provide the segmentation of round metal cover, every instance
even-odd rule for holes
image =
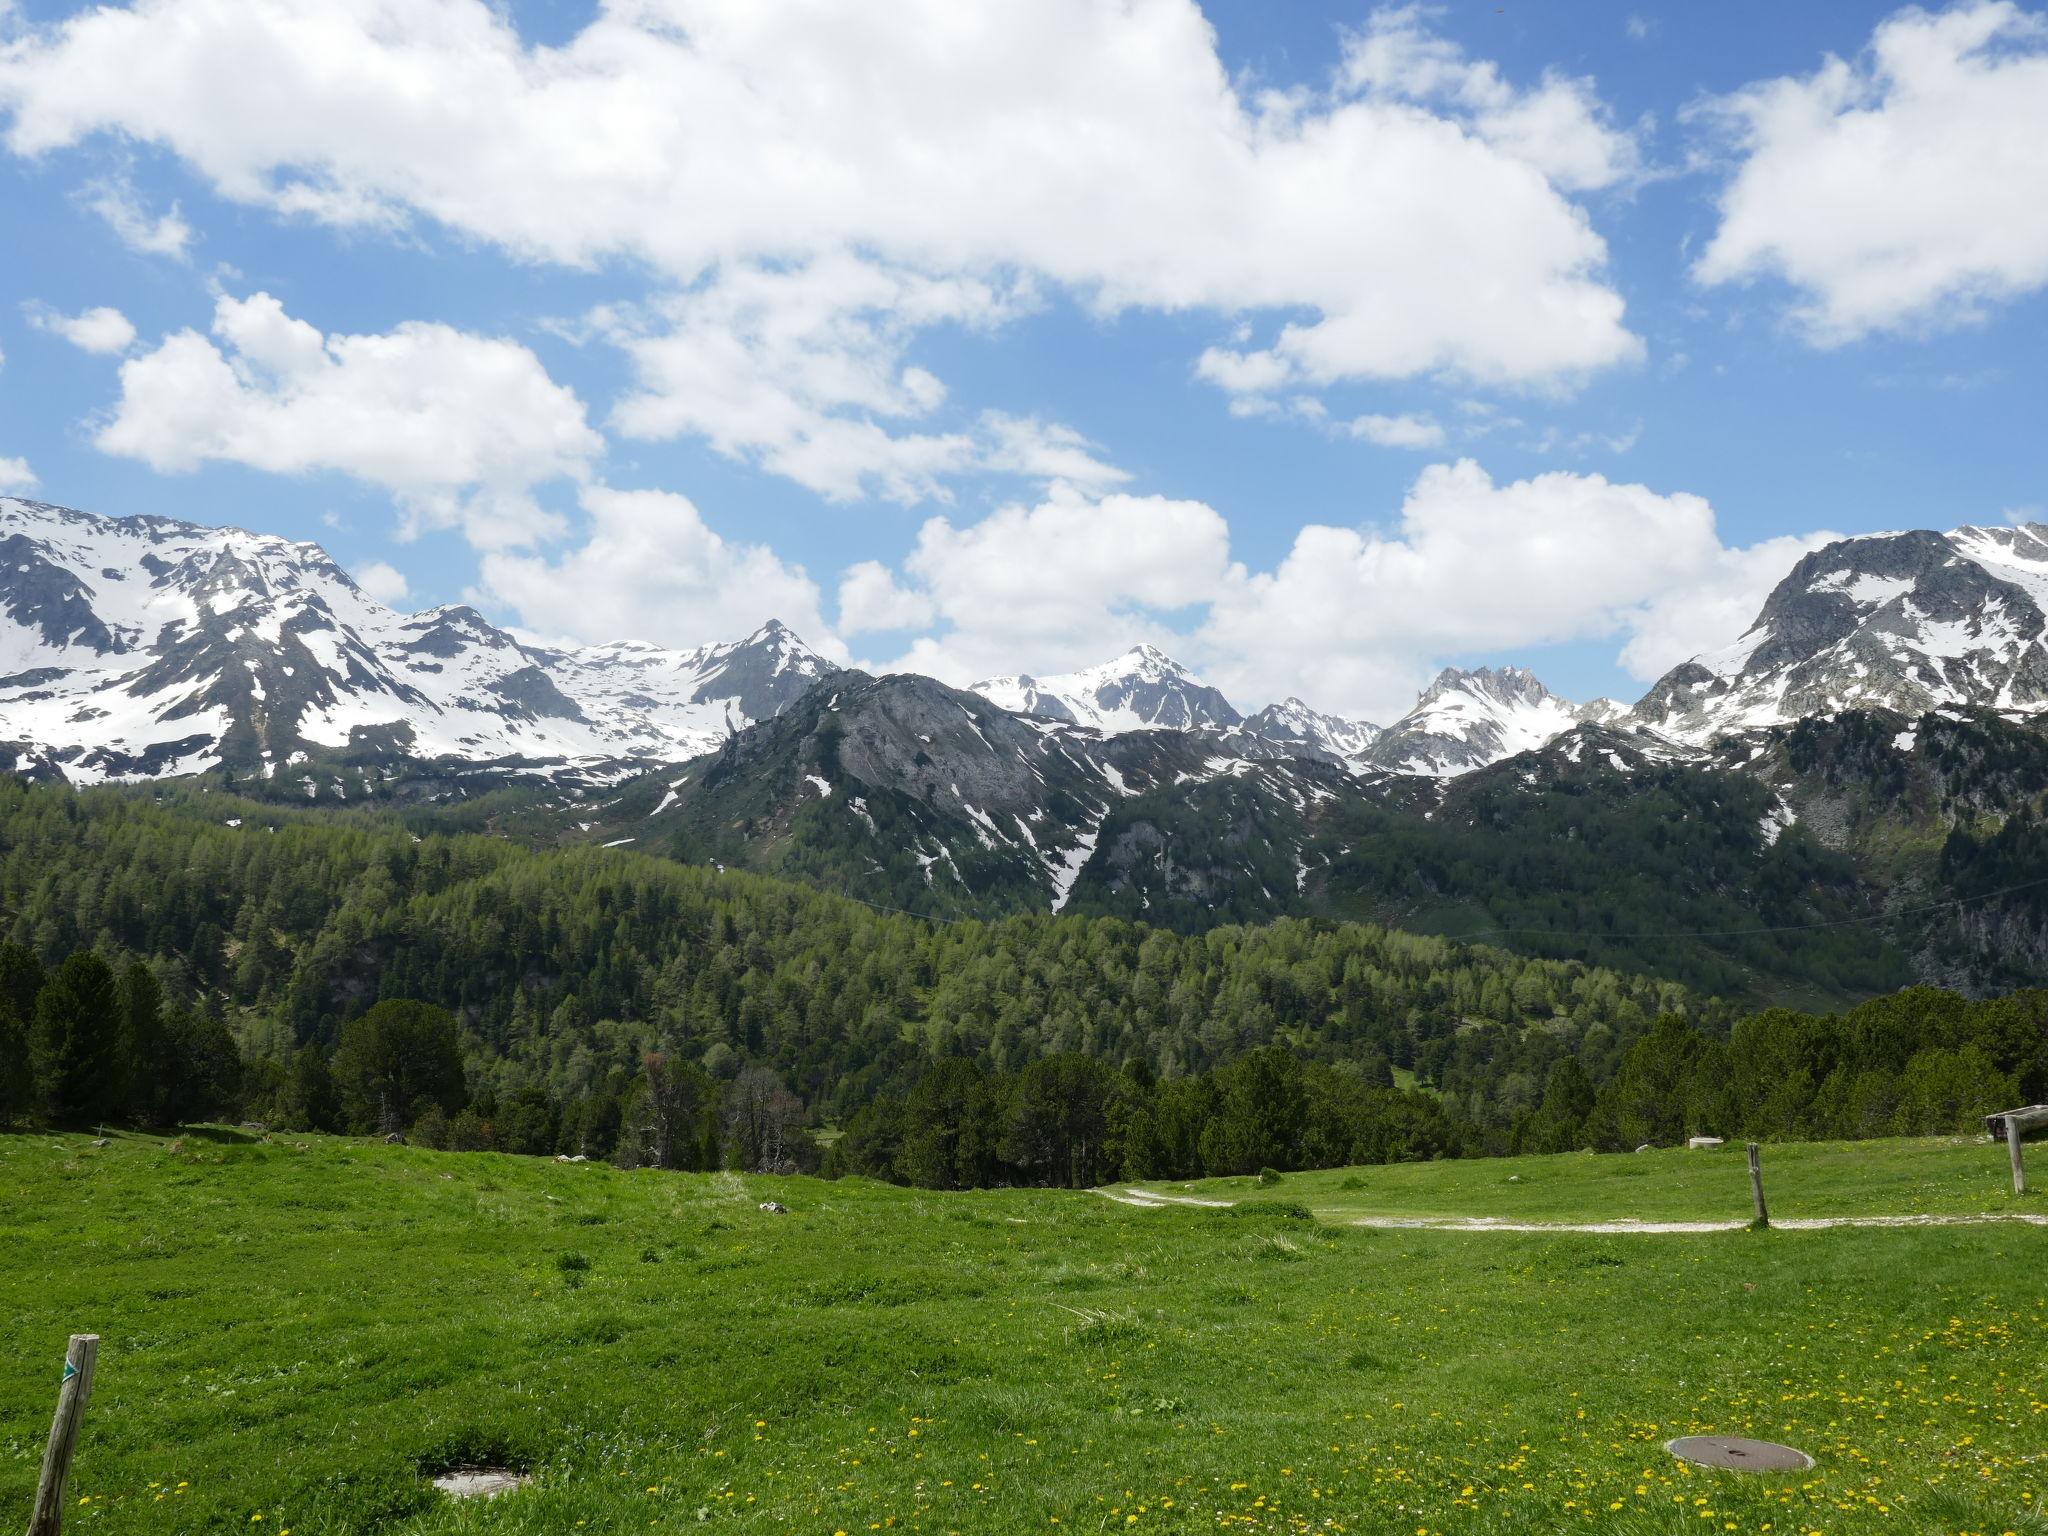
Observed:
[[[1737,1437],[1719,1436],[1689,1436],[1668,1441],[1665,1448],[1677,1458],[1702,1467],[1753,1472],[1788,1472],[1808,1470],[1814,1466],[1814,1460],[1804,1452],[1781,1444]]]

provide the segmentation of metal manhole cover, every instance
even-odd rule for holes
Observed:
[[[1709,1468],[1757,1472],[1791,1472],[1811,1469],[1815,1463],[1809,1455],[1794,1448],[1776,1443],[1728,1436],[1691,1436],[1674,1439],[1666,1443],[1666,1450],[1683,1461]]]

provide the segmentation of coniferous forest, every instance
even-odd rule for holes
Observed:
[[[398,1134],[431,1145],[601,1157],[673,1167],[825,1168],[939,1187],[1017,1182],[1067,1184],[1402,1159],[1667,1143],[1696,1131],[1765,1137],[1830,1137],[1961,1130],[1986,1109],[2048,1096],[2048,992],[1978,1002],[1923,988],[1877,999],[1837,1016],[1737,1011],[1671,982],[1356,924],[1294,920],[1185,935],[1099,915],[939,923],[785,883],[596,848],[539,852],[414,815],[282,811],[190,785],[77,792],[0,781],[0,1114],[15,1122],[161,1124],[227,1114],[290,1127]]]

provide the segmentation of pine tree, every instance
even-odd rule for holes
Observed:
[[[13,943],[0,945],[0,1128],[9,1125],[34,1107],[35,1081],[31,1066],[30,1049],[36,998],[46,980],[41,966],[31,951]]]
[[[178,1072],[164,1026],[162,988],[148,966],[136,960],[122,973],[119,984],[120,1060],[124,1078],[119,1111],[123,1119],[136,1124],[157,1124]]]
[[[80,950],[67,958],[38,994],[29,1051],[38,1095],[46,1117],[59,1124],[85,1124],[118,1113],[126,1084],[120,1061],[121,1024],[118,988],[112,971],[96,953]]]

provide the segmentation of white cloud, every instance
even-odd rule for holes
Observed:
[[[931,624],[892,665],[964,683],[999,672],[1053,672],[1106,658],[1139,639],[1155,641],[1190,662],[1244,708],[1296,694],[1323,708],[1387,721],[1407,709],[1421,684],[1445,661],[1477,655],[1509,660],[1530,649],[1572,641],[1613,641],[1628,672],[1646,682],[1688,656],[1734,640],[1799,555],[1836,535],[1773,539],[1744,548],[1724,545],[1706,500],[1564,471],[1499,485],[1471,460],[1428,467],[1416,478],[1391,531],[1307,525],[1275,569],[1252,573],[1233,557],[1223,516],[1201,503],[1117,493],[1096,497],[1062,486],[1036,506],[1008,506],[965,528],[942,516],[928,520],[898,573],[870,561],[848,573],[841,592],[842,627],[849,633]]]
[[[590,521],[583,542],[554,559],[497,550],[484,555],[478,594],[484,601],[505,605],[526,626],[542,633],[596,642],[631,636],[678,647],[691,647],[748,633],[769,618],[779,618],[823,652],[841,653],[820,615],[818,589],[801,567],[787,565],[765,546],[728,542],[709,528],[691,501],[673,493],[589,485],[578,497]]]
[[[403,573],[386,561],[372,560],[356,568],[352,574],[357,585],[377,601],[394,607],[406,599],[410,592],[409,581]]]
[[[33,490],[39,483],[38,477],[34,474],[25,458],[0,456],[0,494],[13,494]]]
[[[1777,540],[1745,550],[1722,545],[1711,506],[1699,496],[1611,482],[1599,475],[1556,472],[1498,486],[1476,463],[1467,460],[1426,468],[1412,486],[1393,532],[1306,526],[1276,569],[1231,584],[1217,596],[1199,636],[1220,687],[1259,701],[1292,691],[1332,707],[1384,718],[1407,707],[1417,686],[1443,657],[1476,654],[1510,658],[1520,650],[1568,641],[1621,638],[1623,666],[1644,681],[1698,650],[1725,643],[1746,628],[1769,590],[1799,552],[1833,536]]]
[[[983,413],[980,424],[987,441],[981,459],[985,468],[1047,482],[1061,481],[1086,488],[1106,488],[1129,481],[1129,473],[1096,457],[1097,446],[1072,428],[1033,417],[1020,417],[992,411]]]
[[[79,201],[108,225],[123,245],[138,253],[184,260],[188,255],[192,232],[175,201],[167,213],[156,215],[146,207],[130,181],[124,176],[91,181],[79,190]]]
[[[943,516],[927,520],[904,566],[910,591],[924,598],[946,626],[944,635],[923,637],[897,665],[961,684],[1015,669],[1050,672],[1098,660],[1166,630],[1178,611],[1207,601],[1230,576],[1228,528],[1220,514],[1203,503],[1121,493],[1091,497],[1072,485],[1056,484],[1040,504],[1007,506],[963,528]]]
[[[31,325],[61,337],[76,347],[93,354],[107,355],[125,352],[136,339],[136,328],[120,310],[107,306],[92,307],[72,317],[37,305],[24,306]]]
[[[1367,414],[1353,418],[1343,428],[1350,435],[1383,447],[1421,449],[1438,448],[1445,440],[1445,431],[1432,416],[1412,414],[1392,415]]]
[[[902,588],[883,564],[873,560],[856,563],[843,574],[838,593],[839,631],[846,635],[910,629],[930,624],[936,616],[936,607],[926,594]]]
[[[532,500],[533,486],[559,477],[583,478],[603,446],[575,395],[552,381],[532,351],[506,340],[474,336],[439,324],[409,322],[381,335],[327,335],[291,315],[268,293],[217,300],[212,339],[185,329],[120,365],[121,398],[95,438],[104,451],[142,460],[160,471],[188,471],[207,461],[228,461],[284,475],[335,470],[386,488],[398,497],[411,526],[457,526],[482,549],[516,545],[548,534],[557,523]]]
[[[1548,73],[1537,86],[1521,90],[1504,79],[1496,63],[1468,58],[1460,46],[1429,29],[1434,9],[1412,4],[1374,11],[1365,28],[1346,37],[1342,74],[1350,85],[1379,98],[1429,104],[1451,112],[1493,147],[1532,165],[1558,186],[1573,190],[1600,190],[1630,180],[1642,172],[1641,150],[1635,133],[1614,127],[1591,79]]]
[[[1700,282],[1717,285],[1775,275],[1801,291],[1794,318],[1815,342],[1832,346],[1887,329],[1950,326],[1980,318],[1988,304],[2048,286],[2048,19],[2001,0],[1980,0],[1938,12],[1904,9],[1877,27],[1867,50],[1853,62],[1831,57],[1811,75],[1764,81],[1695,109],[1693,117],[1725,130],[1739,159],[1720,197],[1721,224],[1693,270]]]
[[[1200,355],[1195,366],[1196,375],[1234,395],[1257,396],[1282,388],[1293,379],[1293,370],[1287,360],[1271,351],[1245,353],[1212,345]]]
[[[80,12],[0,46],[0,108],[12,150],[33,155],[102,136],[166,147],[226,198],[330,223],[386,227],[423,220],[529,259],[585,267],[627,256],[666,276],[678,292],[622,334],[642,382],[617,419],[633,435],[695,434],[831,495],[929,496],[977,455],[968,433],[927,425],[943,391],[902,359],[908,340],[933,325],[1001,325],[1036,286],[1059,286],[1105,313],[1131,307],[1265,319],[1266,343],[1238,342],[1240,364],[1309,389],[1342,380],[1446,374],[1497,384],[1550,385],[1637,358],[1641,348],[1605,275],[1606,247],[1571,194],[1631,175],[1634,140],[1609,126],[1588,82],[1553,76],[1526,90],[1431,38],[1412,10],[1375,20],[1344,70],[1319,89],[1249,93],[1232,84],[1196,0],[917,0],[851,9],[732,0],[613,0],[562,46],[529,46],[487,0],[139,0]]]
[[[965,433],[890,432],[877,421],[922,419],[943,403],[945,388],[932,374],[902,361],[909,338],[916,329],[945,322],[984,329],[1014,313],[1022,300],[1014,286],[976,278],[932,278],[836,252],[794,267],[730,266],[701,284],[660,300],[649,313],[604,309],[592,317],[599,332],[628,354],[638,386],[615,409],[613,421],[627,435],[651,440],[701,434],[721,453],[751,459],[833,500],[850,500],[874,490],[894,501],[912,502],[944,494],[943,480],[977,461],[976,443]]]

